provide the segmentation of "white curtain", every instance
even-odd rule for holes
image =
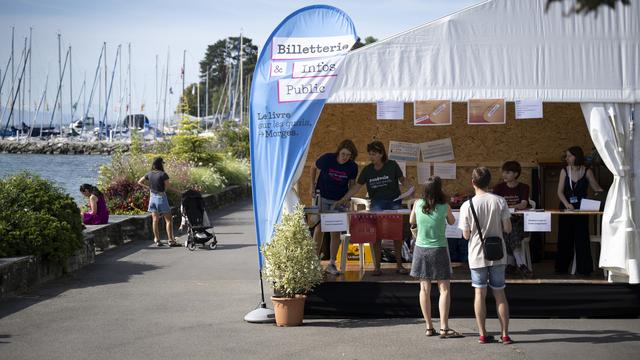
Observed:
[[[613,173],[614,179],[607,196],[602,222],[601,249],[599,264],[600,268],[609,271],[609,282],[627,282],[633,284],[640,284],[640,239],[636,225],[638,207],[633,195],[640,190],[638,184],[640,177],[634,177],[634,169],[640,169],[640,167],[634,167],[634,142],[636,149],[639,145],[633,133],[633,104],[613,103],[581,103],[582,109],[593,143],[608,169]],[[635,108],[640,109],[637,103]]]

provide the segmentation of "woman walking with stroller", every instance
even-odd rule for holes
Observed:
[[[152,161],[152,170],[139,179],[138,183],[144,187],[150,190],[150,197],[148,211],[152,213],[152,228],[154,236],[154,242],[157,247],[163,245],[160,241],[159,225],[160,217],[164,217],[168,239],[169,246],[177,245],[173,232],[172,216],[166,192],[169,188],[169,176],[164,172],[163,161],[162,157],[157,157]],[[147,186],[146,182],[150,183]]]
[[[412,228],[417,227],[416,241],[410,275],[420,280],[420,290],[419,297],[420,305],[426,324],[425,336],[435,336],[436,332],[432,322],[430,294],[432,280],[437,282],[439,290],[440,338],[458,338],[464,336],[448,327],[450,300],[450,290],[451,268],[449,254],[447,248],[448,244],[445,235],[446,222],[451,225],[455,222],[455,218],[443,192],[441,179],[437,176],[429,178],[425,185],[423,198],[416,201],[410,215],[410,221]]]

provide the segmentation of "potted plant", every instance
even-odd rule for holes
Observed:
[[[275,226],[274,235],[270,243],[263,245],[262,250],[265,261],[263,272],[264,278],[272,282],[275,294],[271,298],[273,303],[277,326],[296,326],[302,324],[306,295],[313,287],[321,282],[323,278],[323,272],[315,249],[315,245],[304,219],[303,206],[297,205],[293,213],[283,214],[281,222]]]

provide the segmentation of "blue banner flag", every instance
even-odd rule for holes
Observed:
[[[312,134],[318,118],[341,67],[342,61],[357,39],[354,25],[348,15],[335,7],[323,5],[314,5],[297,10],[282,21],[271,34],[261,51],[254,73],[250,101],[250,140],[253,202],[260,268],[262,268],[261,244],[271,241],[274,225],[279,221],[285,201],[292,186],[300,176]]]

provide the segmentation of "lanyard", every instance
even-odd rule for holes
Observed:
[[[573,183],[571,175],[571,167],[569,167],[571,166],[567,167],[567,171],[570,182],[571,193],[574,194]]]

